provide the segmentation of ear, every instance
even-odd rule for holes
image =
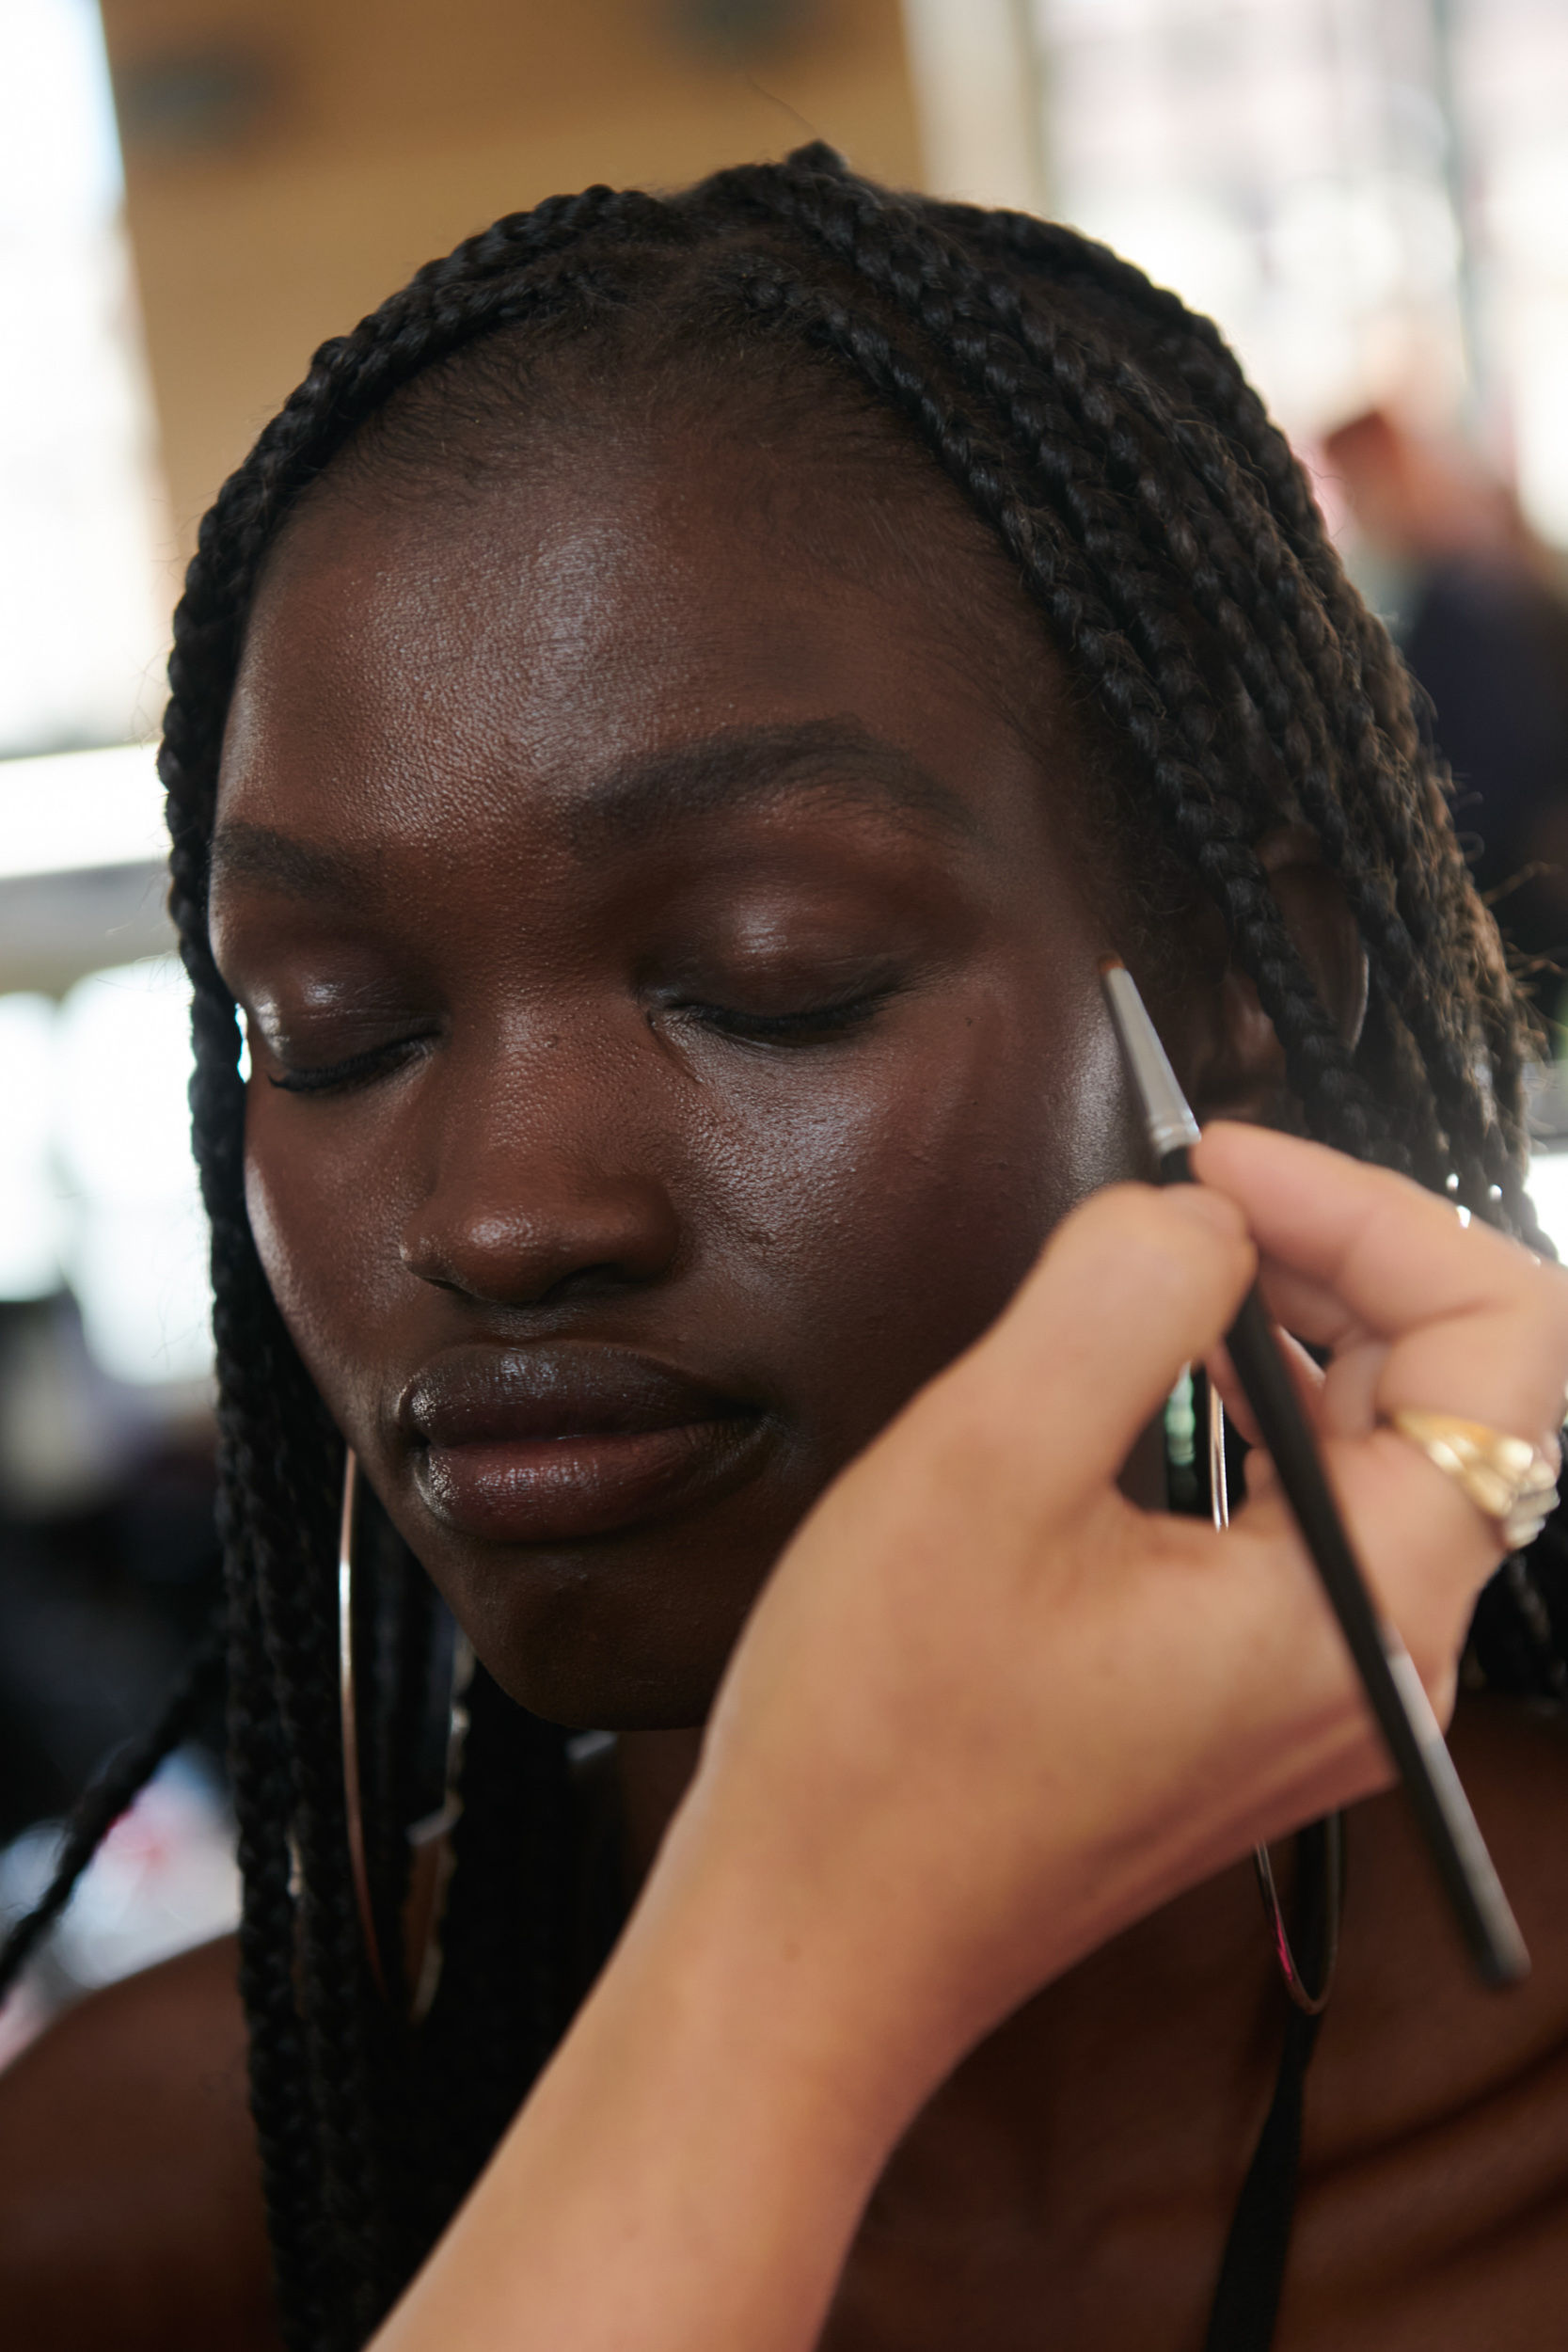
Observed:
[[[1284,1048],[1259,1002],[1255,982],[1237,965],[1227,943],[1216,964],[1210,965],[1189,1009],[1188,1068],[1191,1099],[1199,1120],[1222,1117],[1268,1125],[1291,1126],[1300,1119],[1287,1087]],[[1305,826],[1275,830],[1255,845],[1292,940],[1347,1046],[1356,1044],[1366,1016],[1370,970],[1365,946],[1338,879],[1324,865],[1316,836]]]

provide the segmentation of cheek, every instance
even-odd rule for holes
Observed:
[[[856,1451],[919,1386],[976,1338],[1004,1308],[1054,1226],[1089,1191],[1137,1169],[1136,1144],[1123,1127],[1121,1080],[1107,1024],[1088,1017],[1021,1021],[1015,996],[982,991],[904,1051],[858,1050],[837,1088],[820,1085],[800,1104],[756,1089],[716,1168],[714,1212],[737,1243],[725,1255],[743,1294],[736,1320],[758,1339],[788,1396],[789,1416],[835,1464]]]
[[[307,1370],[340,1428],[364,1423],[393,1282],[401,1271],[394,1242],[397,1221],[382,1159],[352,1151],[307,1149],[297,1108],[253,1078],[246,1104],[245,1190],[250,1225],[266,1279]]]

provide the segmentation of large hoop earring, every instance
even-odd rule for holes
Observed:
[[[461,1773],[469,1719],[467,1698],[475,1662],[471,1645],[459,1628],[454,1634],[443,1802],[435,1812],[407,1827],[406,1834],[414,1857],[405,1927],[415,1930],[409,1940],[418,1963],[410,1968],[411,1994],[406,2023],[417,2026],[427,2015],[438,1986],[443,1957],[441,1932],[453,1860],[451,1836],[462,1812]],[[370,1971],[384,2003],[391,2008],[371,1894],[365,1834],[356,1665],[356,1563],[359,1495],[358,1464],[353,1448],[345,1452],[338,1565],[340,1679],[343,1788],[348,1852],[361,1934]]]
[[[1344,1883],[1343,1814],[1338,1810],[1298,1833],[1298,1859],[1304,1875],[1316,1867],[1321,1882],[1315,1896],[1309,1891],[1307,1901],[1318,1914],[1308,1939],[1321,1947],[1321,1977],[1315,1991],[1307,1984],[1296,1958],[1278,1896],[1268,1846],[1253,1848],[1255,1870],[1271,1940],[1289,1996],[1295,2007],[1309,2018],[1322,2015],[1331,1994],[1337,1963]],[[1206,1382],[1208,1407],[1208,1459],[1212,1518],[1216,1530],[1229,1525],[1228,1491],[1225,1447],[1226,1422],[1223,1403],[1212,1377]]]

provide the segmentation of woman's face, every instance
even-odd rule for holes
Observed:
[[[294,520],[270,564],[250,626],[223,760],[212,907],[215,954],[249,1019],[246,1199],[265,1269],[306,1364],[388,1510],[505,1687],[543,1714],[572,1724],[671,1725],[700,1722],[756,1586],[825,1482],[1001,1310],[1056,1220],[1087,1191],[1139,1164],[1096,966],[1115,944],[1063,817],[1084,780],[1053,673],[1021,591],[940,485],[905,500],[910,545],[828,465],[626,434],[447,499],[327,486]]]

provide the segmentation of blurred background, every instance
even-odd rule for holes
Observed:
[[[820,135],[880,179],[1054,215],[1103,238],[1218,319],[1309,466],[1348,562],[1431,693],[1481,884],[1493,896],[1557,1041],[1568,939],[1568,0],[0,0],[0,1923],[47,1877],[58,1819],[101,1755],[149,1715],[216,1594],[205,1250],[185,1133],[186,995],[162,907],[162,815],[152,761],[170,612],[201,512],[325,337],[351,324],[426,260],[499,214],[598,180],[666,186]],[[0,2063],[62,2000],[226,1925],[236,1898],[214,1723],[123,1822],[0,2026]],[[1537,1201],[1568,1247],[1568,1090],[1549,1070],[1537,1089]]]

